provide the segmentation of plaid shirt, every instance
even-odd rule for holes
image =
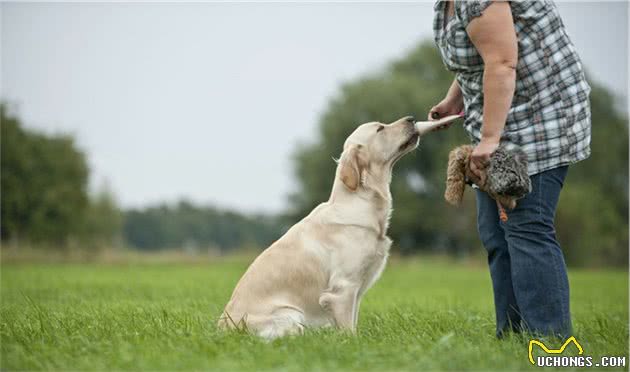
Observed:
[[[590,88],[586,81],[579,57],[567,34],[555,4],[548,0],[532,1],[510,1],[518,43],[518,62],[516,70],[516,82],[513,100],[501,139],[502,144],[520,146],[528,156],[528,171],[530,175],[577,162],[590,156],[591,123],[589,98]],[[463,124],[473,143],[478,143],[481,137],[481,127],[483,120],[483,80],[484,62],[467,35],[466,28],[470,21],[479,16],[492,2],[487,0],[475,1],[455,0],[454,5],[454,16],[445,20],[446,1],[437,1],[435,5],[434,36],[443,61],[447,69],[456,73],[456,78],[463,94],[466,118]]]

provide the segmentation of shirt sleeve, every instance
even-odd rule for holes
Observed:
[[[491,5],[495,1],[491,0],[456,0],[455,13],[456,16],[459,20],[464,28],[467,28],[468,24],[475,18],[481,16],[487,7]]]

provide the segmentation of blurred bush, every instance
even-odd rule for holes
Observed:
[[[84,154],[77,148],[72,137],[65,135],[49,136],[23,128],[18,118],[10,114],[5,104],[0,104],[0,130],[1,166],[0,185],[2,193],[1,202],[1,233],[2,241],[13,246],[28,245],[48,246],[56,249],[69,247],[74,244],[80,246],[112,246],[120,231],[121,215],[110,194],[106,190],[94,196],[88,195],[87,186],[89,172]]]
[[[313,142],[299,145],[294,155],[295,173],[298,183],[297,191],[290,196],[291,209],[286,216],[295,222],[319,203],[328,199],[336,166],[331,157],[339,157],[345,139],[359,124],[371,121],[391,122],[409,113],[423,120],[431,107],[442,99],[454,76],[444,68],[433,42],[424,42],[402,58],[390,64],[383,70],[343,85],[340,91],[329,103],[318,125],[318,135]],[[557,216],[557,231],[569,264],[578,265],[604,265],[627,266],[628,258],[628,133],[627,118],[615,109],[612,95],[596,83],[591,82],[593,89],[591,97],[593,133],[591,158],[571,167],[562,194]],[[462,206],[458,208],[451,207],[442,200],[448,151],[457,145],[470,142],[463,129],[453,128],[449,130],[433,133],[421,142],[419,150],[413,155],[407,156],[397,165],[392,185],[394,208],[390,231],[396,246],[402,253],[429,252],[442,252],[454,255],[465,255],[482,250],[477,235],[474,195],[469,189]]]
[[[189,202],[182,201],[175,205],[163,205],[127,211],[125,214],[124,233],[127,242],[133,247],[146,251],[151,251],[172,248],[181,248],[190,253],[205,252],[209,250],[217,250],[221,252],[247,247],[265,248],[280,236],[282,230],[278,217],[267,215],[247,215],[240,213],[208,206],[206,207],[196,206]]]

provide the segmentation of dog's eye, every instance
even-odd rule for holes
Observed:
[[[377,133],[383,130],[384,129],[386,128],[382,125],[377,128]]]

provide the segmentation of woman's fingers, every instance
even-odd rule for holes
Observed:
[[[488,158],[485,156],[476,156],[478,157],[473,156],[472,158],[471,156],[471,162],[475,164],[478,170],[479,169],[485,169],[489,162],[489,158]]]
[[[431,121],[434,120],[438,119],[440,115],[438,111],[437,110],[437,106],[436,108],[435,106],[431,108],[427,116],[427,120]]]
[[[464,117],[463,111],[459,110],[444,103],[440,103],[430,109],[427,116],[427,120],[432,121],[440,119],[450,115],[461,115],[459,116]]]
[[[474,182],[480,187],[484,186],[486,181],[486,174],[485,170],[489,164],[491,156],[499,145],[499,141],[490,140],[486,140],[482,139],[478,145],[474,149],[471,155],[469,168],[474,175],[479,178],[479,182]]]
[[[485,185],[486,176],[486,172],[485,171],[486,165],[482,163],[479,163],[479,160],[475,161],[476,160],[471,158],[471,161],[469,166],[471,171],[476,178],[472,181],[480,187],[484,185]]]
[[[427,120],[431,121],[439,119],[444,116],[448,115],[449,113],[449,109],[447,104],[443,101],[442,101],[430,109],[427,118]]]

